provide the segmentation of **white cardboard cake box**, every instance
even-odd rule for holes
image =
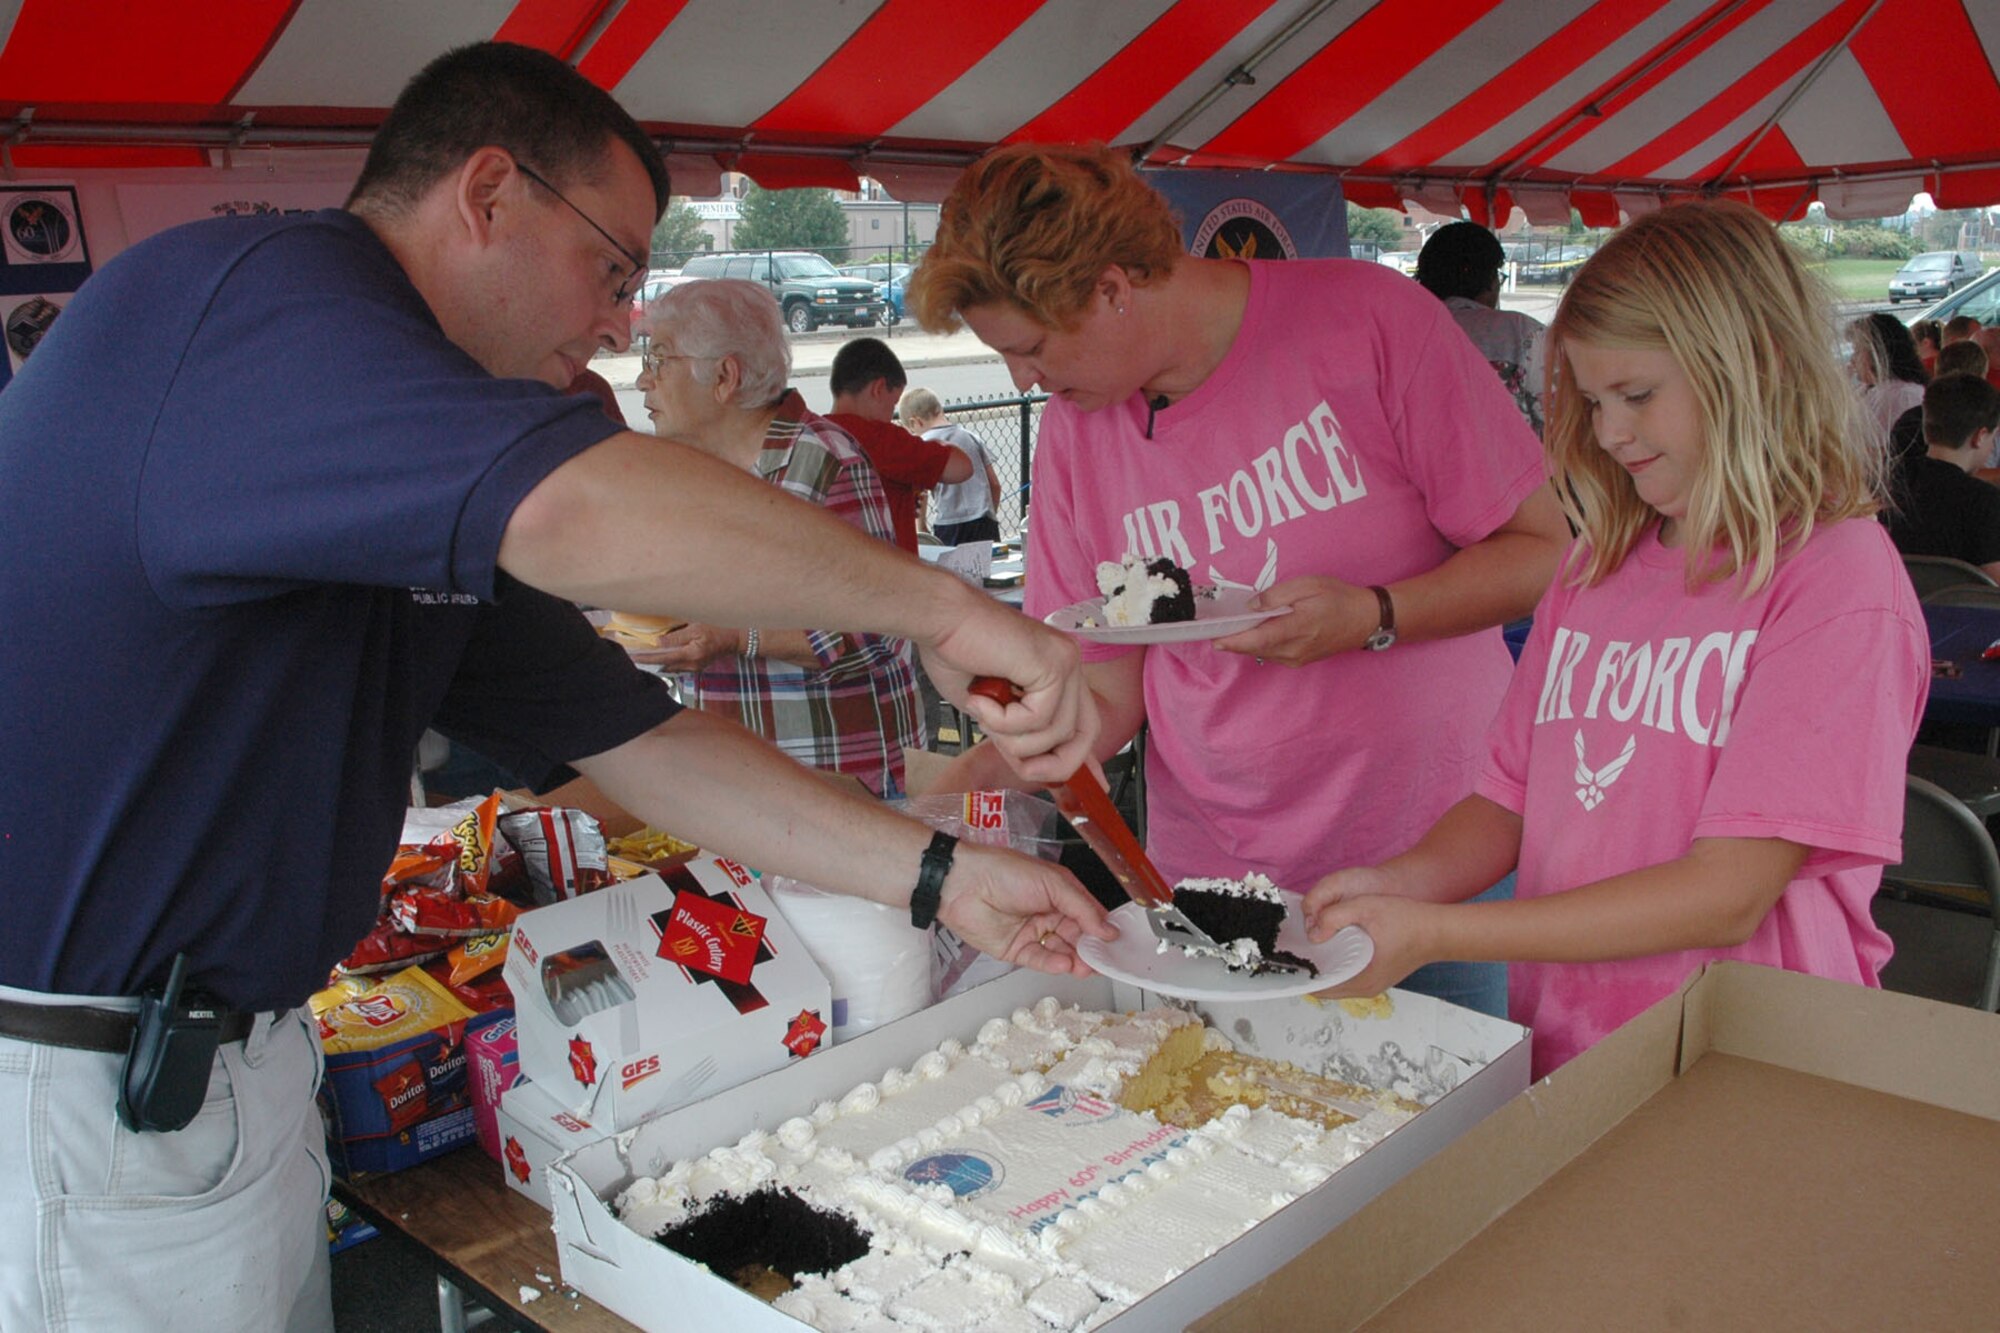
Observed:
[[[613,1131],[799,1061],[828,1044],[832,1018],[830,985],[795,933],[748,871],[728,859],[703,855],[676,867],[522,914],[515,923],[504,973],[515,1001],[520,1071],[557,1102],[594,1126]]]
[[[564,1281],[650,1333],[686,1327],[687,1311],[700,1309],[709,1326],[756,1333],[796,1333],[807,1326],[626,1227],[609,1204],[632,1178],[660,1174],[671,1163],[736,1141],[753,1129],[767,1130],[894,1067],[906,1067],[950,1036],[970,1043],[983,1023],[1047,996],[1090,1009],[1131,1010],[1162,1002],[1144,991],[1099,977],[1076,978],[1017,971],[834,1048],[795,1068],[781,1070],[566,1155],[549,1172],[555,1228]],[[1121,1330],[1179,1327],[1269,1275],[1522,1090],[1529,1081],[1529,1046],[1525,1028],[1417,995],[1394,990],[1386,1015],[1301,999],[1195,1006],[1198,1013],[1242,1049],[1375,1086],[1421,1094],[1427,1109],[1323,1183],[1100,1327]]]
[[[503,1091],[495,1111],[496,1130],[501,1149],[501,1165],[507,1185],[547,1210],[552,1207],[546,1172],[559,1157],[607,1137],[612,1132],[595,1126],[566,1110],[537,1085],[524,1079]],[[612,1180],[599,1180],[600,1185],[612,1184]]]

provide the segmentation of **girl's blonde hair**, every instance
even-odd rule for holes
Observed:
[[[1166,200],[1142,180],[1127,156],[1102,146],[1022,143],[994,150],[965,171],[942,206],[937,237],[907,283],[907,305],[923,329],[943,333],[958,327],[960,310],[997,301],[1011,303],[1048,329],[1073,329],[1087,308],[1100,276],[1109,265],[1120,265],[1137,286],[1170,275],[1183,252],[1180,229]]]
[[[1576,274],[1548,331],[1552,348],[1574,342],[1609,348],[1667,351],[1688,378],[1700,406],[1705,447],[1680,528],[1691,587],[1742,575],[1745,596],[1768,583],[1779,561],[1810,538],[1815,525],[1874,513],[1879,508],[1884,460],[1862,418],[1860,404],[1834,353],[1835,327],[1823,292],[1768,220],[1741,203],[1714,201],[1671,206],[1632,222],[1610,239]],[[1585,542],[1573,578],[1594,585],[1616,569],[1658,516],[1639,496],[1629,474],[1601,448],[1565,355],[1549,357],[1545,447],[1563,507]]]

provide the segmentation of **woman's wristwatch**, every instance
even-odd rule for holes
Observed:
[[[1394,605],[1388,590],[1381,586],[1372,586],[1368,589],[1375,595],[1379,608],[1379,623],[1377,628],[1364,642],[1364,648],[1369,651],[1382,651],[1393,645],[1397,638]]]

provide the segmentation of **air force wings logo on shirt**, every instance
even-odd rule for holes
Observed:
[[[1250,591],[1260,592],[1266,590],[1275,582],[1278,559],[1278,546],[1274,539],[1267,539],[1266,559],[1254,584],[1248,586]],[[1210,579],[1218,588],[1244,588],[1245,586],[1221,574],[1214,565],[1210,565],[1207,572]]]
[[[1584,736],[1579,728],[1574,735],[1574,746],[1577,759],[1575,779],[1580,785],[1575,794],[1586,810],[1594,810],[1606,797],[1605,789],[1613,785],[1633,758],[1636,750],[1636,735],[1629,736],[1623,747],[1615,758],[1601,768],[1593,769],[1587,760]]]

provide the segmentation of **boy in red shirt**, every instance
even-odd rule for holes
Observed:
[[[892,512],[898,545],[916,554],[916,493],[941,483],[961,481],[973,475],[973,464],[962,450],[923,439],[894,424],[895,411],[908,379],[900,360],[881,340],[864,336],[845,343],[833,359],[829,386],[835,399],[829,417],[855,438],[878,472]]]

